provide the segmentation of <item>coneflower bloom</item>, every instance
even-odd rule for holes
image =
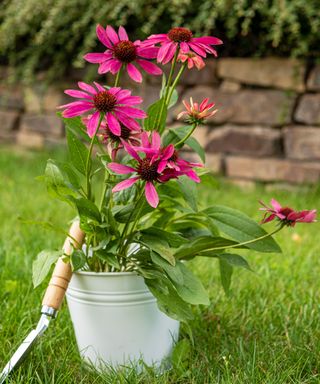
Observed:
[[[89,53],[84,56],[85,60],[91,63],[95,63],[99,64],[98,74],[103,74],[109,72],[115,74],[120,71],[121,67],[125,66],[128,74],[133,81],[142,82],[142,77],[141,73],[133,63],[138,64],[143,70],[152,75],[162,75],[162,70],[153,63],[147,60],[157,58],[158,47],[143,47],[139,40],[133,42],[129,40],[126,30],[121,25],[119,28],[117,33],[111,26],[107,26],[105,30],[101,25],[98,25],[96,30],[97,36],[100,41],[107,49],[104,53]]]
[[[296,223],[302,222],[307,223],[315,222],[316,215],[317,211],[315,210],[310,210],[296,211],[291,208],[287,207],[282,207],[279,202],[272,198],[271,203],[272,208],[268,207],[264,203],[260,201],[263,206],[260,210],[266,211],[263,219],[262,224],[266,223],[278,218],[282,225],[290,226],[294,227]]]
[[[117,192],[130,187],[138,181],[140,180],[145,182],[145,197],[150,206],[156,208],[159,202],[159,198],[154,184],[163,182],[169,179],[163,180],[161,174],[163,170],[163,163],[165,169],[165,163],[172,155],[174,151],[173,144],[165,148],[160,148],[160,137],[157,132],[153,132],[150,146],[148,149],[133,147],[123,141],[123,144],[127,152],[136,162],[134,167],[124,165],[112,162],[108,164],[108,168],[114,172],[120,174],[133,174],[133,177],[120,182],[113,188],[112,192]],[[143,157],[140,157],[139,152],[143,153]]]
[[[218,110],[209,111],[215,106],[215,103],[208,103],[209,99],[207,98],[203,100],[200,104],[200,106],[198,103],[194,103],[192,97],[190,99],[190,105],[187,101],[183,100],[183,103],[186,108],[186,110],[178,114],[177,118],[179,119],[184,116],[187,116],[187,121],[191,123],[195,123],[199,124],[201,123],[206,119],[214,115]]]
[[[185,54],[192,51],[201,56],[206,57],[208,53],[217,56],[217,51],[211,46],[223,44],[221,40],[215,37],[208,36],[198,37],[193,37],[192,33],[189,29],[181,27],[174,27],[166,34],[157,34],[149,36],[147,40],[142,43],[145,46],[155,45],[159,43],[161,46],[157,55],[157,61],[160,63],[165,64],[171,61],[179,47],[181,53]]]
[[[121,135],[121,124],[131,130],[139,130],[140,126],[135,119],[145,119],[146,113],[139,109],[130,106],[139,104],[143,101],[141,97],[137,96],[131,96],[131,91],[117,87],[106,89],[99,84],[94,82],[95,87],[80,81],[78,85],[81,90],[65,90],[66,94],[72,97],[81,99],[64,105],[57,108],[65,109],[62,114],[64,118],[69,118],[82,115],[87,112],[91,111],[91,116],[87,120],[87,131],[89,136],[92,137],[97,129],[101,114],[103,114],[110,131],[117,136]]]
[[[192,52],[187,52],[189,53],[179,53],[178,57],[178,61],[183,62],[181,63],[187,62],[187,65],[188,69],[192,69],[194,66],[199,70],[203,69],[205,65],[205,63],[203,59],[198,55]]]

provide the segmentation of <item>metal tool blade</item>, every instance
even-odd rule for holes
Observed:
[[[31,331],[18,348],[12,357],[3,370],[0,375],[0,384],[3,384],[9,375],[13,370],[19,366],[26,357],[39,337],[43,334],[48,327],[52,317],[45,314],[42,314],[36,328]]]

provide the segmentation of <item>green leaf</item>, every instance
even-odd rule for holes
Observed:
[[[224,290],[226,294],[229,294],[230,290],[231,280],[233,271],[233,267],[227,262],[221,259],[219,261],[220,272],[221,282]]]
[[[75,134],[79,134],[82,138],[89,142],[90,142],[90,139],[87,133],[87,129],[82,120],[80,116],[78,116],[71,118],[66,118],[62,117],[62,113],[58,111],[57,115],[61,118],[65,125],[67,129],[68,129],[72,130]]]
[[[243,242],[252,240],[258,238],[267,234],[267,232],[253,220],[246,215],[239,211],[231,208],[220,205],[216,205],[203,211],[206,214],[211,218],[220,230],[239,242]],[[272,237],[267,237],[267,238],[246,245],[246,247],[262,252],[281,252],[280,247]]]
[[[181,176],[178,181],[178,184],[185,200],[190,207],[194,212],[198,211],[197,203],[198,197],[198,193],[196,183],[188,178],[187,176]]]
[[[178,265],[174,266],[169,263],[161,257],[156,253],[152,251],[150,251],[151,258],[154,264],[155,264],[162,268],[166,273],[171,280],[176,283],[180,285],[183,285],[184,281],[183,274]]]
[[[170,264],[174,266],[176,263],[176,261],[172,250],[171,250],[167,241],[158,237],[147,235],[142,235],[138,241],[145,246],[151,250],[159,254],[163,259],[167,260]]]
[[[135,221],[138,218],[140,218],[154,210],[144,199],[137,207],[135,203],[131,203],[123,207],[121,206],[117,206],[113,208],[112,212],[116,221],[120,223],[124,223],[131,222]],[[140,206],[141,203],[142,205],[141,209]]]
[[[157,280],[146,279],[145,282],[148,287],[157,300],[157,303],[160,310],[165,313],[170,317],[179,321],[187,321],[192,319],[193,315],[189,306],[189,305],[180,298],[172,286],[172,285],[167,283],[162,280],[157,279]],[[163,284],[167,290],[161,288]],[[164,292],[168,292],[165,294]]]
[[[120,265],[118,259],[115,254],[112,253],[107,250],[109,249],[105,249],[103,250],[99,250],[95,252],[95,255],[100,259],[104,261],[109,265],[119,270],[120,269]]]
[[[175,284],[175,287],[180,297],[185,301],[191,304],[197,305],[200,304],[209,305],[210,303],[209,297],[207,292],[203,286],[201,281],[182,263],[178,261],[177,266],[180,270],[183,276],[183,285]]]
[[[189,137],[185,142],[186,146],[187,145],[197,153],[203,163],[205,163],[205,151],[198,141],[193,137]]]
[[[38,254],[36,259],[33,263],[33,283],[34,287],[37,287],[46,277],[50,271],[50,269],[53,263],[55,263],[62,254],[62,251],[43,250]]]
[[[206,236],[201,236],[192,241],[187,244],[180,247],[174,254],[175,258],[180,259],[193,257],[199,254],[200,252],[208,250],[213,253],[222,253],[223,247],[232,245],[236,245],[237,243],[231,240],[224,238],[220,237]],[[215,252],[214,248],[218,248]]]
[[[171,97],[168,103],[168,109],[172,108],[177,103],[178,99],[178,93],[176,89],[174,89],[172,93]]]
[[[84,175],[86,175],[86,165],[89,152],[87,148],[83,142],[79,140],[79,138],[69,129],[68,128],[66,133],[68,145],[71,161],[73,165],[78,171]],[[91,166],[91,157],[89,160],[89,170]]]
[[[85,266],[86,262],[86,256],[82,250],[74,250],[70,258],[73,272],[81,269]]]
[[[66,162],[56,162],[60,169],[67,177],[70,183],[76,190],[80,189],[81,185],[80,183],[80,179],[78,175],[74,170],[70,164]]]
[[[147,111],[147,113],[148,117],[144,120],[144,128],[148,131],[157,130],[161,133],[163,131],[165,126],[167,115],[167,108],[165,104],[165,102],[163,98],[161,98],[161,99],[150,105]],[[160,114],[161,110],[162,112],[161,118],[160,119]]]
[[[97,206],[91,201],[87,199],[83,198],[79,198],[77,199],[73,199],[73,201],[77,207],[80,218],[84,217],[99,222],[101,221],[101,218],[99,210]]]
[[[177,233],[174,233],[166,231],[154,226],[141,230],[142,235],[143,234],[161,238],[167,241],[170,246],[175,248],[180,246],[188,242],[188,240],[181,236]]]
[[[230,266],[241,267],[246,269],[252,271],[251,267],[250,266],[246,260],[241,256],[236,254],[224,253],[226,254],[219,254],[214,256],[219,258],[219,259],[224,261],[228,263]]]

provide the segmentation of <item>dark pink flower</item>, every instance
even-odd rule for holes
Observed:
[[[187,116],[187,120],[191,123],[202,123],[205,119],[210,117],[214,115],[218,110],[209,111],[215,106],[215,103],[208,103],[209,99],[207,98],[202,101],[200,105],[198,103],[194,103],[192,97],[190,99],[190,105],[187,101],[183,100],[183,103],[186,108],[186,110],[178,114],[177,118],[179,119],[183,116]]]
[[[101,25],[98,25],[96,30],[97,36],[100,41],[107,49],[104,53],[89,53],[84,56],[85,60],[91,63],[95,63],[99,64],[98,74],[103,74],[109,72],[115,74],[120,71],[122,66],[126,66],[127,72],[131,79],[137,82],[142,82],[142,75],[133,62],[139,65],[143,70],[152,75],[162,75],[162,70],[153,63],[147,60],[149,59],[153,59],[157,57],[158,47],[142,47],[140,41],[133,42],[129,40],[128,36],[124,28],[120,26],[117,33],[111,26],[107,26],[105,30]]]
[[[141,180],[145,183],[145,196],[147,201],[152,207],[156,208],[159,202],[159,198],[154,183],[163,182],[161,178],[161,174],[166,165],[166,161],[171,157],[174,151],[173,144],[161,149],[161,140],[158,132],[153,132],[151,138],[151,143],[148,139],[148,146],[147,148],[131,146],[124,141],[123,142],[125,149],[130,156],[132,156],[136,163],[134,167],[124,165],[112,162],[108,164],[108,168],[114,172],[120,174],[129,174],[133,173],[134,177],[122,181],[115,186],[112,191],[117,192],[130,187],[138,181]],[[142,157],[139,156],[139,152],[143,153]]]
[[[192,52],[187,52],[189,53],[179,53],[178,57],[178,61],[181,61],[182,63],[187,62],[187,65],[188,69],[192,69],[195,65],[197,69],[200,70],[204,68],[205,64],[204,60],[198,55]]]
[[[317,211],[315,210],[311,210],[295,211],[291,208],[287,207],[282,207],[275,199],[271,199],[271,204],[272,208],[268,207],[264,203],[260,201],[264,208],[260,208],[260,210],[266,211],[266,212],[262,221],[263,224],[271,221],[278,218],[283,225],[291,226],[295,226],[296,223],[301,222],[308,223],[315,222],[316,215]],[[268,212],[270,214],[268,217]]]
[[[103,114],[110,131],[117,136],[121,136],[121,128],[120,124],[122,124],[130,130],[140,130],[140,126],[135,119],[143,119],[147,116],[144,111],[132,107],[132,105],[140,104],[143,100],[138,96],[131,96],[131,91],[117,87],[106,89],[99,84],[94,82],[95,87],[80,81],[78,85],[81,90],[66,90],[65,93],[70,96],[75,98],[79,98],[80,100],[63,105],[57,108],[64,109],[62,116],[68,118],[81,115],[92,110],[90,118],[87,119],[87,131],[89,136],[92,137],[96,131],[101,114]]]
[[[151,35],[147,40],[142,43],[146,47],[160,43],[161,47],[158,52],[157,57],[157,61],[163,64],[170,62],[174,56],[177,49],[179,48],[181,53],[186,54],[192,51],[202,57],[206,57],[208,53],[217,56],[217,52],[211,46],[223,44],[221,40],[215,37],[208,36],[198,37],[195,38],[189,29],[180,27],[174,27],[166,34],[159,34]]]

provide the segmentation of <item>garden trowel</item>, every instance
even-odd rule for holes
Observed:
[[[40,319],[36,328],[31,331],[16,351],[0,375],[0,384],[4,383],[8,376],[14,369],[18,367],[33,347],[38,338],[45,332],[49,325],[51,319],[55,318],[62,302],[72,275],[72,271],[70,263],[66,263],[60,258],[57,263],[42,302],[41,315]],[[73,248],[78,248],[82,246],[84,235],[79,226],[79,222],[77,221],[72,224],[69,234],[63,246],[64,255],[70,255]]]

